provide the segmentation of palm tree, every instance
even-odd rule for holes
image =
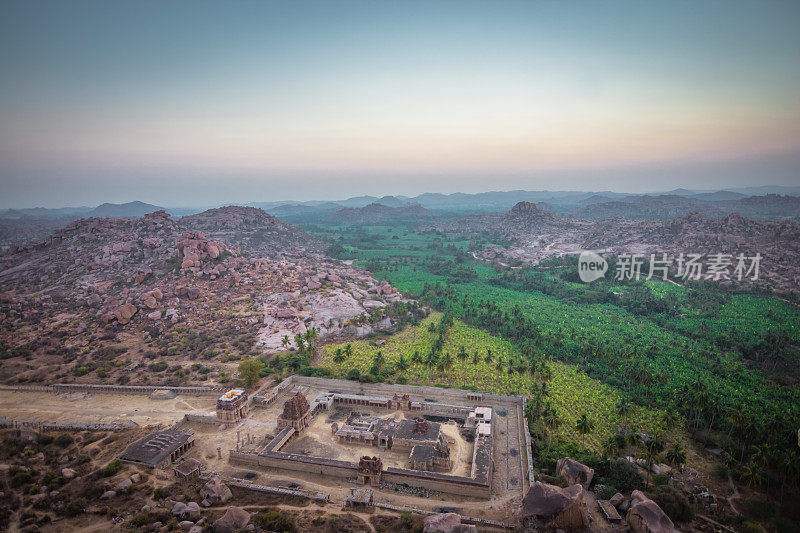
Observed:
[[[465,360],[466,359],[468,355],[464,345],[461,345],[459,350],[457,354],[457,358],[461,361]]]
[[[401,372],[406,370],[409,366],[408,361],[405,356],[404,354],[401,354],[399,358],[396,362],[395,365],[397,369],[397,370],[402,371]]]
[[[318,335],[318,331],[314,326],[306,331],[304,335],[305,337],[306,342],[310,345],[312,340],[314,340]]]
[[[340,364],[344,362],[346,358],[345,357],[341,348],[337,348],[337,349],[333,358],[333,362],[337,364]]]
[[[763,479],[763,475],[761,469],[756,465],[751,463],[744,467],[741,474],[741,478],[744,483],[749,487],[753,488],[757,488],[761,486]]]
[[[686,458],[686,454],[680,442],[676,442],[673,447],[666,454],[666,458],[669,463],[675,466],[681,465],[685,462]]]
[[[442,357],[443,368],[445,369],[449,369],[453,364],[453,359],[450,353],[449,352],[445,352],[443,358]]]
[[[593,430],[595,426],[594,422],[589,419],[585,413],[583,413],[577,423],[576,426],[577,431],[582,435],[582,440],[585,447],[585,435],[589,433]]]
[[[349,343],[345,345],[344,352],[346,355],[348,357],[352,355],[352,345]]]
[[[542,416],[543,422],[548,430],[548,447],[550,447],[552,440],[552,436],[555,431],[559,426],[561,422],[555,410],[550,408],[545,411]]]
[[[663,421],[666,427],[671,428],[675,426],[680,419],[680,417],[676,411],[671,410],[664,413],[663,417]]]
[[[284,335],[281,340],[281,343],[284,348],[291,342],[288,336],[289,335]]]
[[[549,396],[549,392],[547,383],[548,382],[544,381],[540,384],[539,390],[542,396],[545,397]]]
[[[303,351],[305,350],[305,344],[303,335],[299,334],[296,334],[294,340],[298,350],[302,352]]]
[[[611,457],[617,450],[617,446],[615,438],[611,435],[606,438],[603,442],[602,449],[604,457],[607,458]]]
[[[654,437],[645,443],[644,450],[642,453],[644,459],[647,465],[647,472],[648,474],[646,487],[649,487],[649,484],[652,472],[653,465],[660,460],[660,455],[664,448],[664,444],[660,437]]]
[[[383,352],[379,350],[374,357],[373,360],[374,365],[378,367],[382,367],[385,362],[385,359],[382,353]]]
[[[431,368],[436,365],[438,358],[437,354],[432,349],[427,355],[425,359],[425,364],[430,368]]]
[[[488,363],[492,362],[493,358],[493,354],[491,349],[489,348],[487,348],[486,353],[485,359],[484,359],[486,363]]]
[[[415,351],[412,356],[411,359],[412,362],[417,363],[422,363],[423,361],[422,357],[420,356],[419,351]]]

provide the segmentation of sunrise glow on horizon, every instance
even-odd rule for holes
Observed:
[[[646,180],[647,166],[682,165],[690,181],[717,187],[740,179],[727,171],[738,159],[766,161],[763,172],[776,184],[797,182],[800,144],[800,4],[788,2],[574,2],[235,2],[12,2],[0,6],[0,171],[5,205],[39,205],[43,191],[64,190],[60,201],[90,203],[111,187],[126,199],[126,183],[159,188],[168,201],[180,203],[180,189],[194,182],[224,181],[213,194],[191,200],[214,202],[222,191],[230,201],[347,196],[369,187],[424,192],[432,174],[442,178],[434,189],[446,192],[472,188],[491,175],[488,188],[554,188],[547,176],[575,172],[576,188],[611,189],[615,182],[598,183],[590,169],[641,168]]]

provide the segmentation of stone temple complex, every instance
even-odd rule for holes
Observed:
[[[217,402],[217,409],[216,413],[217,417],[220,422],[237,422],[247,417],[249,410],[248,397],[246,393],[243,389],[232,389],[220,397]]]
[[[302,392],[298,391],[295,395],[285,402],[283,411],[278,419],[278,427],[291,427],[299,432],[308,426],[310,407],[308,402]]]
[[[328,501],[323,491],[344,489],[352,505],[380,505],[400,495],[419,498],[418,506],[430,498],[439,499],[438,505],[471,500],[521,501],[534,483],[524,398],[442,388],[358,382],[299,376],[291,376],[275,386],[249,395],[242,389],[216,392],[215,412],[189,412],[170,429],[161,429],[131,445],[121,457],[126,461],[158,469],[172,466],[171,477],[187,483],[207,481],[212,472],[229,473],[237,487],[283,494],[298,490],[285,486],[316,487],[301,495]],[[244,471],[258,482],[236,479]],[[273,489],[263,483],[283,484]],[[201,449],[187,455],[192,447]]]

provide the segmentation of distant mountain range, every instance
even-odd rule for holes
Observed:
[[[497,191],[473,194],[457,193],[450,194],[426,193],[414,197],[398,196],[362,196],[334,202],[261,202],[252,205],[293,223],[306,223],[327,219],[343,208],[363,208],[373,204],[394,208],[419,206],[430,212],[424,215],[450,216],[474,213],[496,213],[506,211],[521,201],[535,203],[544,209],[558,214],[594,218],[620,217],[661,219],[683,216],[694,209],[709,217],[722,217],[737,211],[746,216],[761,219],[797,218],[800,214],[800,187],[760,187],[705,191],[677,189],[661,193],[642,195],[609,191],[591,192],[561,191]]]
[[[374,203],[392,207],[419,205],[430,210],[466,213],[475,212],[497,212],[506,211],[521,201],[536,203],[544,202],[562,209],[645,196],[676,196],[708,201],[734,200],[750,196],[760,196],[770,194],[800,196],[800,187],[768,186],[733,188],[722,190],[699,190],[677,189],[645,195],[610,191],[527,191],[523,190],[505,191],[494,191],[473,194],[459,193],[446,194],[436,193],[425,193],[414,197],[400,196],[360,196],[332,202],[309,201],[305,202],[290,201],[253,203],[248,205],[261,208],[277,216],[279,212],[295,214],[311,212],[308,210],[291,211],[290,207],[302,206],[335,212],[336,207],[363,207]]]
[[[690,196],[670,195],[653,195],[631,196],[613,201],[600,201],[567,211],[565,214],[594,219],[620,217],[634,219],[667,219],[685,216],[690,212],[695,211],[709,218],[722,218],[732,213],[738,213],[749,218],[758,219],[791,219],[800,220],[800,197],[771,194],[762,196],[748,196],[730,191],[721,191],[713,193],[703,193]]]
[[[88,207],[70,207],[54,209],[39,208],[21,209],[8,209],[0,212],[0,218],[18,218],[25,217],[54,218],[67,217],[76,220],[80,218],[97,217],[109,217],[113,218],[130,217],[138,217],[166,208],[138,201],[119,204],[105,203],[94,208]]]
[[[800,220],[800,187],[759,186],[718,190],[696,190],[680,189],[644,195],[606,191],[494,191],[473,194],[459,193],[448,194],[426,193],[414,197],[400,196],[360,196],[338,201],[272,202],[257,202],[249,204],[285,221],[300,224],[328,221],[365,224],[376,223],[427,221],[431,219],[473,214],[506,212],[519,202],[535,203],[542,209],[563,216],[574,216],[592,219],[620,217],[634,219],[665,219],[683,216],[694,210],[710,218],[720,218],[736,212],[753,219],[785,219]],[[163,209],[176,218],[201,212],[213,206],[170,208],[137,201],[119,204],[105,203],[96,207],[86,207],[7,209],[0,212],[0,248],[41,238],[75,220],[91,217],[140,217],[147,213]]]

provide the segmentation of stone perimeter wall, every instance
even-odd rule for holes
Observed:
[[[66,383],[56,383],[51,385],[35,386],[26,386],[22,385],[14,386],[0,386],[0,390],[23,392],[50,392],[54,393],[85,392],[117,394],[123,395],[128,394],[141,394],[148,395],[157,390],[166,390],[181,394],[188,394],[202,396],[219,396],[229,389],[221,387],[194,387],[165,385],[161,386],[149,386],[98,384]]]
[[[336,390],[349,393],[360,393],[378,396],[391,396],[395,393],[406,394],[424,399],[434,397],[439,397],[439,401],[453,402],[457,403],[465,402],[479,405],[488,402],[511,404],[519,404],[522,397],[516,396],[501,395],[492,393],[477,393],[482,395],[482,400],[469,400],[468,395],[476,393],[465,390],[414,385],[359,383],[354,381],[325,378],[319,378],[294,375],[285,379],[278,387],[282,390],[293,384],[299,384],[328,389],[332,392]]]
[[[304,472],[347,479],[357,477],[358,469],[355,463],[276,452],[269,452],[258,454],[238,452],[231,450],[229,457],[231,462],[278,469],[283,470]],[[447,493],[483,498],[489,498],[491,494],[491,487],[467,478],[428,473],[390,467],[384,470],[381,476],[382,480],[399,484],[407,484],[411,486]]]

